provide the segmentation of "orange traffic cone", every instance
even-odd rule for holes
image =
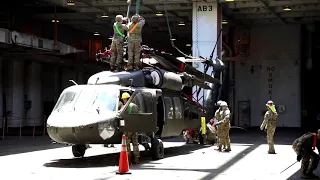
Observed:
[[[120,155],[119,164],[119,170],[115,173],[118,174],[131,174],[131,172],[129,172],[129,167],[128,156],[126,144],[126,137],[124,134],[122,137],[122,142]]]

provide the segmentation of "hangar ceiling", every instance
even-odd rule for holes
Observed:
[[[319,0],[221,0],[218,2],[222,4],[224,18],[229,22],[226,26],[234,24],[241,26],[253,26],[259,24],[271,24],[284,23],[288,24],[305,23],[312,23],[320,19],[320,5]],[[119,14],[126,15],[128,5],[125,0],[80,0],[68,1],[75,3],[72,5],[68,5],[67,0],[39,0],[43,3],[49,3],[69,9],[69,12],[62,13],[57,11],[56,14],[52,11],[45,14],[37,14],[32,17],[50,21],[58,19],[60,24],[67,24],[77,29],[81,29],[92,33],[99,32],[99,34],[106,36],[110,36],[112,32],[111,26],[114,20],[115,15]],[[168,13],[170,23],[173,33],[183,37],[190,36],[191,32],[192,8],[192,3],[196,0],[166,0],[166,9]],[[149,34],[153,34],[154,32],[167,33],[168,29],[166,23],[165,15],[161,16],[156,15],[157,12],[164,14],[164,6],[162,0],[141,0],[140,13],[146,20],[146,27],[144,33]],[[135,0],[132,0],[131,15],[135,12]],[[184,26],[179,25],[180,21],[184,23]],[[198,0],[198,2],[202,2],[206,0]]]

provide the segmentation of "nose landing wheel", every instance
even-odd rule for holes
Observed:
[[[76,157],[83,157],[87,148],[89,148],[85,145],[73,145],[72,148],[72,152],[75,158]]]

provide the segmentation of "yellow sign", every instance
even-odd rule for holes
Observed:
[[[206,122],[205,117],[201,117],[201,122],[202,134],[206,134]]]

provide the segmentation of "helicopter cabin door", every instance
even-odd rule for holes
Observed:
[[[122,132],[156,132],[157,128],[157,123],[156,119],[157,115],[156,102],[156,89],[144,89],[142,90],[135,90],[128,101],[121,110],[120,114],[119,123],[119,131]]]

